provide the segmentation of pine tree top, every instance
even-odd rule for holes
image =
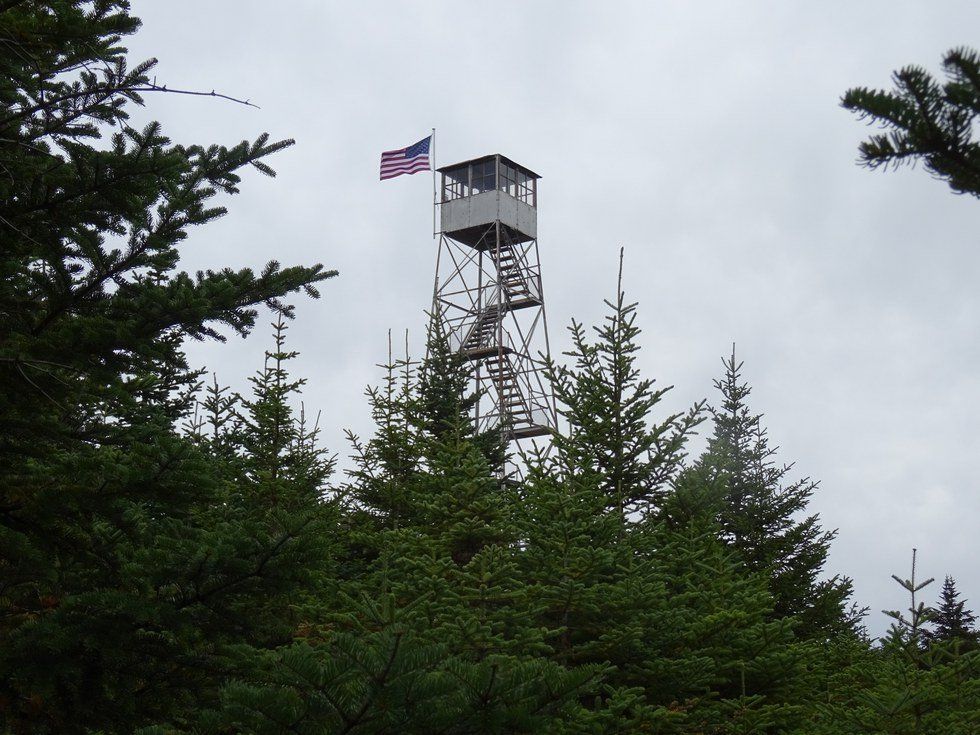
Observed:
[[[934,609],[931,622],[932,630],[929,635],[930,639],[936,641],[951,642],[958,641],[962,644],[977,644],[978,632],[975,626],[977,618],[970,609],[966,608],[966,600],[961,600],[953,577],[946,575],[940,594],[939,605]]]

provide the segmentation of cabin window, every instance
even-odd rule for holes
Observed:
[[[474,194],[482,192],[494,190],[496,187],[496,158],[472,164],[472,191]]]
[[[517,197],[517,170],[513,167],[502,161],[500,167],[500,189],[513,197]]]
[[[443,175],[443,193],[442,202],[450,201],[467,196],[469,192],[469,168],[465,166],[445,171]]]
[[[535,197],[535,181],[534,177],[522,171],[517,170],[517,199],[531,206],[536,206]]]

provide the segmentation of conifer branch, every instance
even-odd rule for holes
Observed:
[[[247,573],[221,583],[210,589],[196,594],[182,602],[178,607],[183,608],[201,602],[218,593],[234,587],[247,581],[261,576],[266,566],[276,555],[282,547],[297,537],[313,520],[308,518],[303,521],[298,527],[291,532],[283,534],[262,556],[255,567]]]

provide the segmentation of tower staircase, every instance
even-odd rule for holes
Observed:
[[[507,311],[540,305],[541,299],[533,285],[533,276],[529,276],[519,254],[510,242],[501,241],[492,253],[496,271],[499,289],[493,291],[488,302],[481,308],[462,340],[461,351],[468,359],[479,362],[497,392],[499,419],[510,426],[515,438],[538,436],[549,432],[535,423],[527,391],[523,388],[511,356],[519,357],[511,345],[502,340],[501,320]]]
[[[537,431],[534,422],[530,406],[524,391],[519,383],[517,374],[508,355],[498,354],[487,359],[482,363],[487,375],[497,390],[502,421],[509,424],[516,438],[539,435],[546,432]]]
[[[502,238],[496,251],[491,253],[494,259],[498,276],[498,281],[509,309],[515,309],[541,305],[540,296],[532,286],[527,269],[526,263],[510,241]]]

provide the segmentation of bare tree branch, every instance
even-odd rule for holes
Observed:
[[[223,99],[244,105],[253,107],[257,109],[261,109],[258,105],[251,103],[249,99],[244,100],[220,93],[217,93],[214,89],[209,92],[187,90],[171,89],[164,85],[159,85],[152,83],[145,87],[134,87],[131,91],[141,92],[154,91],[188,95],[213,97]]]

